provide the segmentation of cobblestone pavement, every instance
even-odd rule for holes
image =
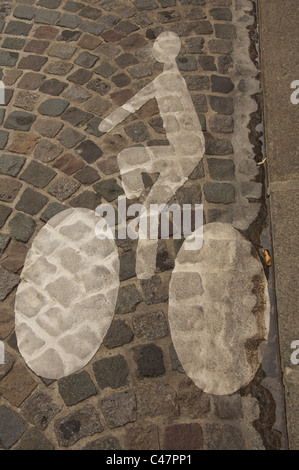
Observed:
[[[250,384],[233,395],[215,396],[205,393],[194,385],[184,372],[172,344],[168,321],[168,297],[170,277],[181,241],[175,240],[159,240],[156,275],[149,280],[139,281],[135,274],[136,242],[129,240],[117,241],[120,259],[120,288],[113,322],[99,350],[83,370],[58,380],[46,380],[34,374],[26,365],[18,350],[14,328],[14,299],[26,255],[37,233],[51,217],[69,207],[95,208],[103,201],[116,206],[118,196],[123,194],[116,157],[121,150],[134,145],[167,145],[165,131],[155,99],[150,101],[107,135],[98,131],[99,124],[112,110],[123,104],[161,72],[161,66],[151,56],[152,43],[162,31],[173,31],[181,37],[182,47],[177,63],[189,89],[205,135],[206,147],[205,157],[173,199],[178,203],[204,204],[205,222],[227,222],[240,229],[258,250],[271,286],[273,269],[267,265],[261,250],[270,248],[264,185],[263,151],[255,2],[243,0],[91,0],[82,2],[69,0],[16,0],[0,4],[0,78],[5,86],[5,104],[0,107],[0,228],[1,267],[0,272],[0,339],[5,343],[6,361],[0,368],[0,443],[3,449],[168,449],[281,449],[286,447],[283,406],[274,322],[271,327],[270,338],[264,361]],[[145,175],[146,187],[152,186],[157,176]]]

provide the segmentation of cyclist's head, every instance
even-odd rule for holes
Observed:
[[[179,53],[181,48],[181,41],[178,35],[172,32],[164,32],[159,35],[154,44],[153,49],[153,54],[156,60],[163,63],[170,63],[175,61],[175,59]]]

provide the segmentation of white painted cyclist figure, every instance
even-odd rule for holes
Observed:
[[[152,98],[156,99],[169,143],[167,146],[133,147],[122,150],[118,156],[118,161],[124,190],[127,198],[131,199],[141,196],[144,189],[142,173],[160,173],[158,180],[153,186],[144,203],[145,209],[149,210],[151,204],[167,204],[176,191],[187,181],[190,174],[203,157],[205,149],[204,137],[198,117],[184,79],[181,75],[176,62],[176,58],[181,48],[181,41],[177,34],[170,32],[163,32],[156,40],[153,46],[153,56],[158,61],[164,63],[163,72],[141,90],[125,104],[114,111],[100,123],[99,130],[103,132],[108,132]],[[137,251],[136,272],[139,279],[148,279],[155,274],[156,257],[158,240],[143,239],[139,238]]]

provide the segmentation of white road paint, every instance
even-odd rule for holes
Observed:
[[[267,282],[262,265],[250,242],[229,224],[214,223],[204,226],[204,240],[202,249],[198,251],[186,251],[183,245],[177,257],[170,284],[169,303],[169,321],[172,340],[180,361],[186,373],[199,388],[210,394],[219,395],[231,394],[248,384],[253,378],[260,364],[260,344],[267,340],[269,330],[270,306]]]
[[[119,288],[119,266],[118,253],[114,240],[99,241],[95,235],[95,227],[98,219],[92,210],[76,208],[63,211],[52,218],[41,230],[35,239],[26,259],[16,297],[15,309],[16,317],[16,333],[19,349],[27,364],[37,375],[50,379],[58,379],[73,373],[85,366],[98,350],[112,322]]]
[[[153,54],[156,60],[164,64],[164,71],[125,104],[111,113],[99,126],[100,132],[108,132],[152,98],[156,98],[170,146],[135,147],[122,150],[118,156],[118,161],[124,190],[128,199],[142,196],[144,189],[142,172],[151,173],[159,172],[160,176],[145,200],[144,205],[147,211],[151,204],[167,204],[176,191],[187,181],[188,177],[203,157],[205,150],[205,141],[198,117],[184,79],[181,75],[176,63],[176,58],[181,48],[181,41],[177,34],[170,32],[163,32],[156,40],[153,46]],[[157,240],[140,240],[138,243],[136,265],[136,271],[138,279],[150,279],[155,273],[157,246]]]

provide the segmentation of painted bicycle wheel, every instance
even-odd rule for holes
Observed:
[[[250,383],[254,376],[261,362],[262,347],[267,339],[269,331],[270,305],[267,283],[262,264],[252,244],[229,224],[213,223],[203,227],[203,244],[200,250],[186,251],[187,238],[178,254],[170,283],[169,304],[169,321],[172,340],[179,359],[185,372],[199,388],[210,394],[221,395],[231,394]]]
[[[53,217],[38,233],[27,256],[16,296],[15,311],[16,334],[19,349],[27,364],[37,375],[50,379],[57,379],[76,372],[87,364],[99,348],[112,322],[119,288],[119,261],[117,248],[114,239],[99,240],[94,233],[99,219],[92,210],[80,208],[66,210]]]

